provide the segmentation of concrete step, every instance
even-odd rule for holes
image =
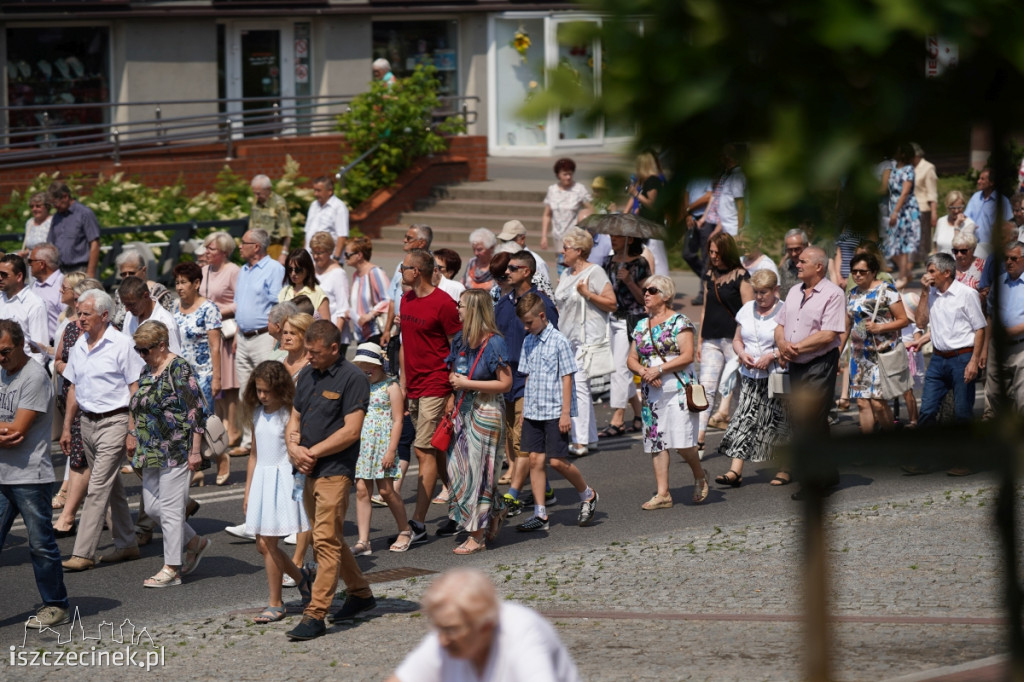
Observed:
[[[459,214],[481,214],[509,216],[505,219],[539,216],[543,211],[543,204],[538,202],[484,199],[425,199],[416,203],[416,212],[427,211],[434,213]]]
[[[493,181],[486,183],[470,183],[445,188],[448,198],[460,200],[487,200],[498,201],[531,202],[538,207],[538,212],[543,209],[542,204],[546,194],[546,189],[535,189],[517,188],[507,189],[495,185]]]
[[[373,258],[376,262],[378,254],[393,256],[403,253],[403,245],[402,238],[407,230],[407,223],[382,227],[380,238],[373,241]],[[472,230],[450,230],[443,228],[434,228],[434,238],[432,244],[432,249],[447,248],[455,250],[467,260],[471,255],[471,249],[468,242],[469,235]],[[539,248],[539,232],[538,236],[528,235],[528,246],[534,251],[540,254],[549,264],[554,262],[558,254],[557,250],[553,248],[543,250]]]
[[[506,221],[514,217],[518,218],[530,234],[535,234],[539,238],[541,227],[541,212],[537,211],[533,216],[498,215],[477,213],[451,214],[433,210],[427,211],[404,213],[399,216],[399,222],[407,224],[416,223],[424,223],[430,226],[435,230],[457,228],[466,228],[470,231],[483,226],[498,233]]]

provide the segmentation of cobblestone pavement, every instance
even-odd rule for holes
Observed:
[[[577,660],[584,680],[792,680],[802,678],[800,519],[795,515],[698,533],[645,536],[600,547],[575,547],[514,566],[490,562],[486,552],[473,563],[491,574],[503,596],[521,601],[548,615]],[[836,679],[883,680],[985,659],[1002,652],[999,546],[991,522],[996,490],[956,480],[959,487],[877,504],[835,507],[829,512]],[[148,613],[149,634],[165,649],[165,665],[148,673],[155,679],[296,678],[383,679],[427,631],[417,603],[430,581],[428,576],[374,584],[379,607],[361,622],[329,628],[327,636],[305,643],[289,643],[283,635],[299,618],[299,605],[294,601],[284,622],[257,626],[250,621],[265,594],[253,594],[252,611],[229,613],[203,612],[204,605],[196,604],[197,616],[187,622],[162,623]],[[60,650],[49,632],[36,640],[36,646]],[[18,679],[40,679],[46,670],[18,670]],[[978,673],[955,679],[982,679]],[[78,643],[67,649],[89,650]]]

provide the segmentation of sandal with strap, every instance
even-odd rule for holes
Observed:
[[[787,485],[792,482],[791,475],[787,472],[779,471],[773,478],[770,482],[770,485],[775,486],[783,486]]]
[[[372,549],[369,541],[363,541],[361,540],[351,547],[352,554],[357,557],[362,556],[368,556],[372,555]]]
[[[478,541],[471,537],[464,542],[464,543],[453,550],[453,553],[457,555],[469,555],[484,551],[486,548],[486,541]],[[473,542],[476,546],[471,547],[469,542]]]
[[[253,622],[257,624],[265,624],[279,621],[285,618],[286,614],[286,607],[282,605],[283,606],[268,606],[258,615],[253,618]]]
[[[55,510],[64,508],[68,491],[64,488],[61,488],[53,497],[51,501],[51,507]]]
[[[715,483],[722,485],[728,485],[734,488],[740,487],[742,483],[742,475],[741,475],[734,471],[730,470],[724,474],[720,475],[715,478]]]
[[[598,434],[598,438],[608,438],[619,437],[625,434],[626,430],[623,425],[610,424]]]
[[[413,535],[411,530],[407,530],[399,533],[394,543],[390,546],[389,551],[394,552],[407,552],[411,545]]]
[[[705,501],[709,494],[708,475],[706,471],[702,470],[705,475],[701,478],[696,478],[694,483],[693,500],[694,504],[699,504]]]
[[[643,423],[641,417],[634,417],[633,421],[631,426],[626,429],[627,432],[632,433],[637,433],[642,432],[643,427]]]
[[[151,588],[160,588],[181,585],[181,578],[179,573],[164,566],[158,573],[144,581],[144,587]]]

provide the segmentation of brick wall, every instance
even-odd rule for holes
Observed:
[[[13,189],[21,190],[42,172],[51,173],[58,170],[65,176],[75,174],[84,176],[86,186],[101,173],[107,177],[122,171],[126,177],[136,177],[146,185],[155,186],[171,185],[182,179],[189,195],[212,189],[216,176],[225,165],[244,178],[263,173],[275,178],[281,173],[287,154],[298,160],[302,175],[312,178],[322,174],[333,174],[341,167],[344,139],[340,134],[319,136],[235,142],[235,159],[226,160],[224,145],[213,145],[183,149],[172,148],[143,155],[123,156],[121,165],[115,165],[112,160],[75,161],[64,163],[54,161],[27,168],[3,169],[3,153],[0,153],[0,201],[5,201]],[[461,157],[468,166],[467,180],[486,180],[487,146],[486,136],[459,136],[451,138],[451,156]]]

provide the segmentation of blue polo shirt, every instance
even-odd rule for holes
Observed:
[[[66,265],[84,264],[88,262],[91,242],[100,239],[100,228],[97,218],[91,209],[77,201],[72,201],[68,211],[56,213],[52,219],[47,241],[56,247],[62,263]]]
[[[970,199],[965,209],[965,215],[976,223],[974,235],[980,243],[991,243],[992,235],[992,230],[996,223],[996,214],[997,204],[1001,209],[1001,220],[1004,222],[1012,220],[1013,213],[1009,200],[994,190],[988,198],[984,197],[981,191],[977,191]]]
[[[271,308],[278,303],[278,295],[283,286],[285,272],[284,265],[266,256],[254,265],[246,264],[241,268],[235,289],[235,297],[236,309],[235,318],[240,330],[245,332],[267,327],[268,313]]]
[[[1024,276],[1020,276],[1015,279],[1011,279],[1008,273],[1002,272],[999,278],[999,318],[1007,328],[1019,325],[1024,322]],[[990,294],[987,300],[988,315],[992,316],[994,312],[994,296]],[[1009,340],[1014,341],[1022,337],[1016,337]]]
[[[505,340],[508,352],[508,360],[512,371],[513,381],[512,388],[503,397],[508,401],[513,401],[523,397],[525,384],[527,375],[518,370],[520,354],[526,335],[526,331],[522,322],[516,314],[515,307],[521,297],[517,297],[513,291],[496,302],[495,309],[495,315],[496,323]],[[558,321],[558,314],[557,309],[551,300],[534,286],[526,293],[535,293],[543,300],[548,321],[557,327]]]

